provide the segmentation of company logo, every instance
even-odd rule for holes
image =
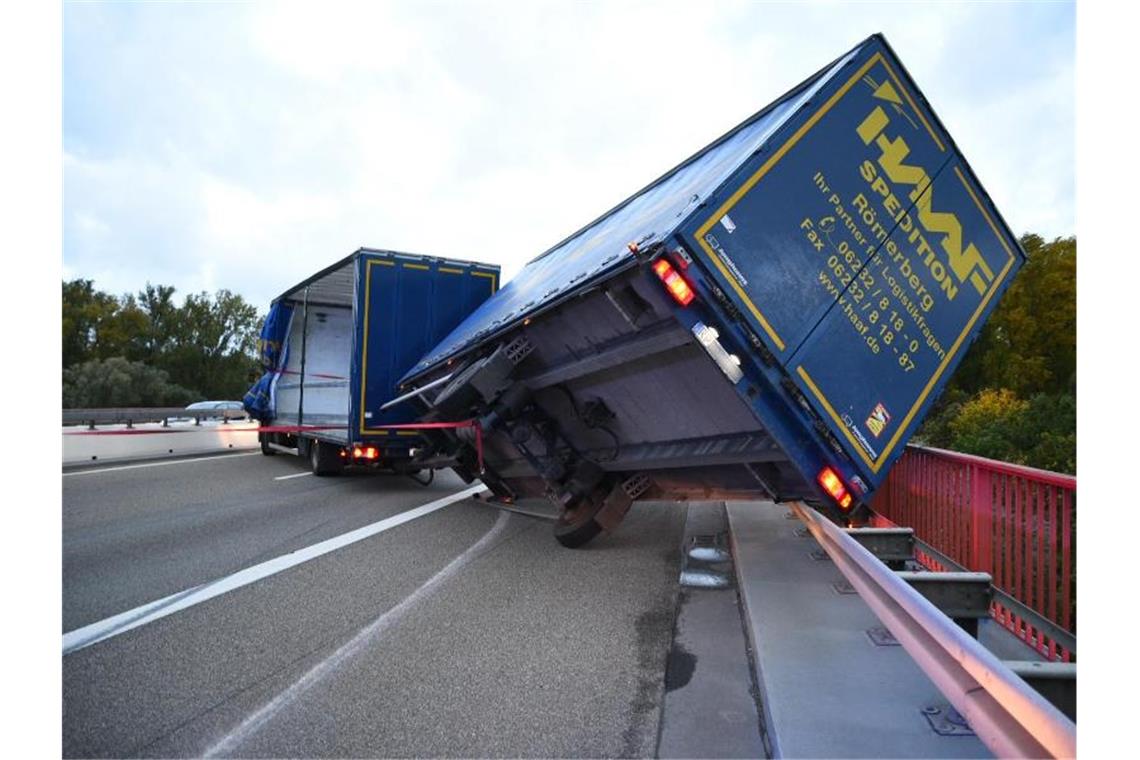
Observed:
[[[882,403],[878,403],[865,422],[865,426],[877,439],[886,427],[890,420],[891,416]]]
[[[923,167],[903,163],[912,150],[901,135],[891,139],[887,133],[892,121],[881,104],[876,106],[855,130],[865,145],[874,143],[881,153],[876,161],[893,184],[911,186],[908,197],[915,203],[919,222],[929,234],[942,236],[940,244],[958,284],[970,283],[980,294],[984,294],[994,279],[994,274],[973,242],[964,242],[962,225],[955,213],[935,211],[930,175]],[[925,262],[951,300],[957,294],[957,287],[945,274],[943,265],[934,258],[934,251],[916,228],[911,237],[925,258]],[[874,89],[873,96],[901,108],[902,100],[890,81],[885,81]]]

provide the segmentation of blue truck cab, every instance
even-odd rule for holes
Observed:
[[[420,358],[399,381],[407,402],[416,402],[422,421],[478,420],[482,434],[480,457],[467,430],[425,433],[425,451],[438,460],[449,457],[465,479],[480,478],[502,499],[545,494],[562,508],[554,533],[566,546],[578,546],[618,524],[635,498],[739,498],[804,499],[845,516],[874,495],[1026,257],[947,131],[884,38],[875,34],[646,187],[537,257]]]

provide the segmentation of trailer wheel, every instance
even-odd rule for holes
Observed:
[[[270,447],[270,436],[273,434],[265,433],[259,433],[259,438],[261,453],[266,456],[273,456],[278,453]]]
[[[562,546],[572,549],[580,548],[593,539],[604,530],[594,517],[601,509],[604,503],[603,499],[591,498],[573,509],[569,510],[564,510],[555,524],[553,530],[555,538]]]
[[[312,471],[315,476],[335,475],[342,471],[343,465],[336,447],[330,444],[317,440],[311,440],[309,444],[309,457]]]

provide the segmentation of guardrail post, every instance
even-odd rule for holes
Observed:
[[[95,430],[95,422],[93,419],[89,422],[88,426],[88,430]]]
[[[195,426],[200,426],[201,421],[201,417],[199,414],[195,414]]]
[[[969,466],[971,482],[970,491],[970,520],[971,526],[970,567],[972,571],[993,573],[993,554],[992,550],[993,530],[993,506],[991,472],[978,466]]]

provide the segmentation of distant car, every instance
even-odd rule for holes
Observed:
[[[186,407],[186,411],[199,413],[206,412],[212,413],[202,415],[200,419],[222,419],[227,417],[231,419],[244,419],[246,415],[242,401],[202,401],[190,404]]]

